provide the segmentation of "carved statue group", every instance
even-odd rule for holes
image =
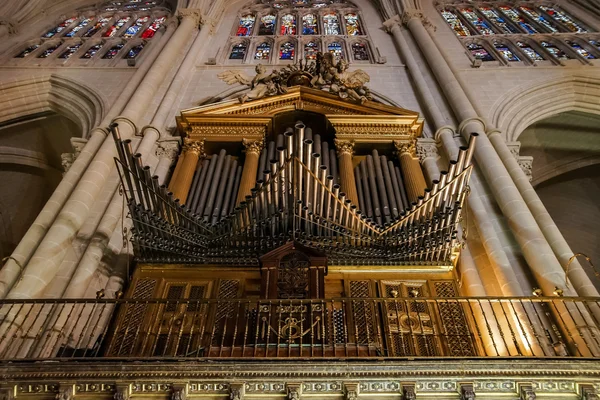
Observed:
[[[249,86],[250,90],[238,97],[241,103],[248,101],[285,93],[289,87],[298,86],[306,86],[328,91],[342,98],[362,103],[372,99],[369,89],[365,85],[370,79],[369,75],[362,70],[348,71],[349,63],[343,59],[337,60],[332,53],[322,53],[318,52],[315,61],[303,63],[301,60],[298,64],[286,66],[280,70],[274,70],[268,74],[266,67],[260,64],[255,67],[256,74],[252,79],[243,72],[238,70],[229,70],[217,75],[220,79],[231,85],[236,83]]]

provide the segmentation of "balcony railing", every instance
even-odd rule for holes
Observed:
[[[9,301],[0,302],[0,359],[97,358],[157,359],[174,358],[384,358],[448,357],[461,358],[487,357],[600,357],[600,334],[598,327],[600,312],[600,298],[486,298],[351,298],[320,300],[265,300],[247,299],[213,300],[55,300]]]

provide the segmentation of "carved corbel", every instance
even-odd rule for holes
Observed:
[[[59,392],[55,395],[56,400],[72,400],[74,396],[74,385],[72,384],[61,384],[59,390]]]
[[[463,383],[459,385],[460,395],[460,399],[463,400],[475,400],[475,395],[474,388],[472,383]]]
[[[202,14],[201,10],[197,9],[191,9],[187,8],[185,9],[181,9],[178,14],[179,18],[181,19],[188,18],[192,18],[194,21],[196,26],[202,25],[204,20],[203,14]]]
[[[417,139],[416,150],[416,154],[422,164],[427,158],[431,158],[436,159],[438,158],[438,150],[436,142],[434,139],[425,138]]]
[[[165,140],[157,142],[157,147],[155,153],[156,157],[160,159],[163,158],[167,158],[173,161],[176,159],[178,154],[179,154],[180,142],[179,138],[173,138],[169,140]]]
[[[532,172],[533,156],[520,156],[520,148],[521,144],[518,140],[514,142],[506,142],[506,144],[511,153],[523,171],[526,176],[528,177],[529,181],[532,181]]]
[[[16,397],[16,385],[12,385],[9,387],[4,387],[0,388],[0,400],[14,400]]]
[[[172,386],[172,390],[171,397],[170,395],[171,400],[186,400],[187,396],[187,385],[178,385],[176,384]]]
[[[392,33],[394,28],[398,28],[402,25],[402,21],[399,15],[396,15],[383,22],[384,30],[388,33]]]
[[[533,386],[529,384],[524,384],[520,386],[519,396],[520,400],[536,400],[536,394],[533,389]]]
[[[416,400],[416,393],[415,384],[402,384],[402,400]]]
[[[117,384],[115,390],[113,397],[114,400],[129,400],[129,399],[131,395],[131,385],[127,384]]]
[[[344,399],[347,400],[356,400],[358,399],[359,391],[359,387],[360,389],[359,383],[353,383],[355,382],[351,383],[344,383]]]
[[[229,399],[232,400],[243,400],[245,395],[245,384],[243,383],[231,383],[230,386]]]
[[[287,400],[300,400],[300,398],[302,386],[300,383],[289,383],[286,385],[287,393]]]
[[[582,400],[596,400],[600,399],[598,395],[597,391],[593,385],[589,384],[583,384],[579,385],[581,397]]]

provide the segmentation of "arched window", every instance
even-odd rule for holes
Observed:
[[[504,59],[509,62],[516,62],[521,61],[513,52],[507,45],[501,42],[496,42],[495,40],[494,45],[495,49],[499,52]]]
[[[16,54],[15,58],[24,58],[28,56],[40,47],[40,45],[38,44],[34,44],[30,46],[29,46],[17,55]]]
[[[581,46],[580,44],[569,40],[565,40],[566,43],[582,57],[588,59],[595,59],[597,58],[586,49]]]
[[[336,59],[340,59],[343,58],[343,48],[341,43],[339,42],[333,42],[328,44],[328,51],[334,55]]]
[[[479,15],[475,12],[474,8],[467,7],[465,8],[460,8],[459,11],[475,29],[479,34],[486,35],[491,35],[495,34],[495,33],[487,22]]]
[[[319,49],[317,42],[313,41],[311,41],[306,44],[304,48],[304,58],[308,60],[316,60],[316,56]]]
[[[63,59],[68,59],[81,47],[81,43],[77,43],[67,47],[59,56],[58,58]]]
[[[528,57],[533,61],[543,61],[544,59],[542,56],[529,45],[526,43],[521,41],[517,41],[517,45],[527,56]]]
[[[255,18],[252,14],[248,14],[241,17],[239,23],[236,35],[239,36],[249,36],[251,33],[253,26],[254,26]]]
[[[101,30],[109,23],[111,18],[107,17],[100,17],[93,26],[86,31],[83,36],[84,37],[91,37],[97,33]]]
[[[280,34],[283,35],[296,35],[296,17],[292,14],[284,14],[281,19],[281,23]]]
[[[354,13],[349,13],[345,15],[346,29],[347,34],[351,36],[359,35],[363,35],[363,32],[360,24],[358,15]]]
[[[63,44],[60,42],[52,45],[51,45],[44,50],[38,57],[39,58],[47,58]]]
[[[134,37],[145,24],[149,21],[149,16],[144,16],[146,17],[141,17],[136,20],[134,24],[127,28],[124,34],[123,35],[124,38],[129,38]]]
[[[270,58],[271,46],[269,43],[265,42],[257,46],[255,54],[255,60],[267,60],[267,62]]]
[[[275,27],[276,19],[275,15],[269,14],[261,17],[260,20],[259,31],[259,35],[273,35],[275,30]],[[244,35],[242,36],[246,36],[248,35]]]
[[[494,61],[495,59],[484,47],[480,45],[475,43],[470,43],[472,44],[467,45],[467,47],[471,54],[473,58],[478,59],[482,61]]]
[[[305,35],[314,35],[318,34],[318,25],[317,18],[315,14],[307,14],[302,17],[302,34]]]
[[[67,37],[74,37],[77,33],[79,31],[85,27],[90,24],[93,19],[94,18],[84,18],[82,21],[69,32],[64,36]]]
[[[253,0],[253,2],[239,11],[240,17],[232,31],[228,47],[240,42],[235,36],[248,37],[246,45],[253,53],[251,57],[243,56],[244,61],[255,63],[268,61],[285,64],[302,56],[307,60],[316,60],[317,51],[332,52],[338,57],[344,57],[348,61],[362,61],[372,62],[372,50],[365,23],[359,10],[352,4],[339,0]],[[338,37],[343,36],[361,36],[360,40],[352,40],[347,46],[343,39]],[[240,59],[240,54],[232,55],[228,59]],[[263,36],[274,36],[268,42]],[[354,49],[350,48],[352,43],[357,43]],[[337,35],[337,39],[330,37]]]
[[[323,31],[325,35],[340,35],[340,28],[337,14],[334,12],[328,12],[323,17]]]
[[[245,57],[247,49],[247,45],[243,43],[241,43],[233,45],[229,58],[229,59],[236,60],[243,60]]]
[[[568,60],[572,58],[562,50],[560,49],[555,45],[551,43],[546,41],[542,41],[541,44],[544,48],[546,50],[554,57],[559,60]]]
[[[119,20],[110,27],[108,29],[102,36],[103,37],[112,37],[116,36],[119,31],[124,25],[128,23],[131,18],[131,17],[127,16],[127,17],[120,18]]]
[[[361,61],[367,61],[369,60],[369,56],[367,46],[363,43],[355,43],[350,47],[352,47],[352,51],[354,60]]]
[[[157,18],[153,21],[151,25],[142,33],[141,38],[144,39],[152,39],[158,30],[166,20],[166,17],[162,16],[164,17]]]
[[[456,34],[458,36],[470,36],[471,34],[467,27],[463,24],[455,13],[449,9],[442,9],[441,13],[443,17]]]
[[[124,46],[124,44],[123,43],[119,43],[115,45],[114,45],[106,52],[102,58],[105,59],[114,59],[120,51]]]
[[[285,42],[280,46],[279,57],[280,60],[293,60],[295,55],[295,47],[293,43],[291,42]]]
[[[127,53],[125,57],[127,59],[136,59],[139,54],[143,49],[145,45],[142,43],[131,48]]]
[[[97,44],[92,46],[80,57],[83,59],[90,59],[94,57],[101,49],[102,48],[102,44]]]
[[[76,21],[76,20],[75,16],[64,21],[54,28],[49,31],[42,36],[45,38],[51,38],[60,33],[68,27],[74,22]]]
[[[479,7],[479,9],[484,16],[489,20],[497,27],[499,28],[502,33],[507,34],[513,34],[520,33],[519,29],[513,25],[503,16],[501,16],[499,12],[490,7]]]
[[[580,33],[584,33],[588,32],[588,29],[584,28],[581,24],[577,22],[571,17],[564,12],[555,7],[543,6],[538,7],[544,11],[552,18],[556,21],[563,24],[568,29],[572,32]]]
[[[519,9],[526,15],[535,21],[547,31],[553,33],[560,31],[555,27],[555,22],[551,21],[542,15],[534,9],[530,7],[524,6],[520,6]]]
[[[538,30],[532,26],[529,22],[514,9],[510,7],[506,6],[499,6],[499,10],[528,34],[533,34],[538,33]]]

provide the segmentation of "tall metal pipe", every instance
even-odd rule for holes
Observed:
[[[223,168],[220,174],[220,179],[219,185],[217,190],[215,204],[212,213],[212,224],[215,224],[219,219],[221,215],[221,209],[223,205],[223,201],[225,197],[225,195],[229,173],[232,165],[232,159],[231,155],[226,155],[224,163]]]
[[[396,219],[399,215],[399,209],[398,205],[393,188],[393,182],[392,184],[391,176],[387,161],[387,157],[383,154],[380,158],[380,162],[387,193],[391,208],[392,216]]]
[[[272,174],[274,172],[271,168],[271,164],[273,160],[276,160],[275,143],[274,141],[270,141],[268,144],[268,149],[265,170],[270,170]]]
[[[238,165],[237,168],[235,179],[233,187],[234,192],[229,204],[228,211],[229,213],[233,212],[233,211],[235,207],[235,202],[237,197],[237,193],[239,190],[242,172],[243,169],[241,165]]]
[[[215,203],[217,191],[222,177],[222,172],[224,163],[226,156],[226,150],[222,149],[219,154],[219,159],[215,168],[214,179],[212,180],[207,202],[203,214],[204,219],[207,223],[209,218],[212,215],[213,209]]]
[[[409,203],[406,191],[405,185],[403,181],[401,172],[399,167],[395,166],[394,168],[400,191],[403,201],[404,206],[407,211],[410,207],[410,203]]]
[[[395,171],[393,161],[388,160],[387,165],[388,163],[388,168],[392,182],[393,192],[394,190],[394,195],[396,199],[399,213],[402,213],[405,209],[407,205],[405,205],[401,195],[399,183]]]
[[[198,205],[195,212],[199,215],[204,215],[204,211],[208,197],[209,191],[210,191],[210,187],[215,177],[214,171],[219,160],[219,156],[215,153],[211,158],[205,182],[202,188]]]
[[[367,163],[367,168],[369,184],[369,188],[371,193],[373,208],[373,219],[377,221],[378,224],[382,225],[382,219],[381,208],[379,199],[375,173],[375,169],[373,161],[373,157],[371,155],[367,155],[366,159]]]
[[[329,150],[329,146],[328,142],[322,140],[321,145],[321,165],[325,166],[327,169],[327,175],[331,175]]]
[[[373,148],[372,152],[373,160],[378,191],[384,219],[385,222],[390,222],[391,218],[390,217],[391,214],[390,209],[390,203],[388,199],[386,187],[381,166],[381,161],[377,150]]]
[[[355,178],[357,190],[359,207],[361,208],[365,208],[365,202],[363,189],[362,184],[362,180],[359,166],[356,166],[354,170],[355,174]]]
[[[267,147],[264,147],[261,151],[261,155],[260,155],[257,173],[257,178],[256,176],[257,181],[260,180],[264,181],[264,172],[267,168],[267,163],[268,151]]]
[[[195,205],[199,196],[201,188],[202,181],[206,176],[206,166],[209,165],[205,162],[208,160],[203,160],[202,162],[198,162],[192,183],[190,189],[187,202],[186,201],[188,208],[191,212],[195,212]]]
[[[338,166],[337,161],[337,157],[335,149],[330,149],[329,159],[331,170],[330,174],[333,176],[334,182],[335,184],[339,184]]]
[[[363,211],[367,218],[374,218],[371,196],[369,185],[368,175],[367,170],[367,164],[366,160],[362,160],[359,165],[361,173],[362,187],[365,200],[365,207],[366,207]]]
[[[472,133],[471,133],[468,145],[468,151],[465,158],[464,167],[468,167],[471,163],[473,153],[475,149],[476,140],[479,135],[478,133],[474,132]]]

